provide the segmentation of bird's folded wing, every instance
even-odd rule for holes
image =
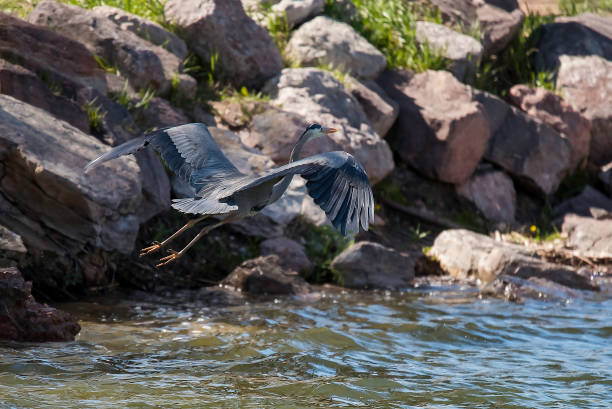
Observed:
[[[279,180],[284,176],[291,174],[298,174],[307,180],[308,193],[325,212],[336,228],[341,230],[343,234],[358,232],[360,223],[364,230],[368,230],[368,223],[373,222],[374,214],[374,200],[368,177],[363,167],[349,153],[337,151],[312,156],[265,172],[255,179],[246,180],[243,184],[235,187],[228,199],[233,195],[270,181]]]
[[[223,153],[216,143],[205,125],[200,123],[191,123],[157,130],[142,137],[133,139],[112,149],[91,162],[85,167],[86,171],[96,167],[107,161],[121,156],[135,153],[151,144],[158,152],[170,170],[191,184],[197,191],[211,179],[218,180],[223,177],[242,175]]]

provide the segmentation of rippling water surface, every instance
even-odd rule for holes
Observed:
[[[519,305],[493,299],[480,299],[470,292],[434,292],[333,294],[312,302],[285,299],[226,308],[211,308],[169,300],[167,304],[119,303],[109,306],[86,302],[63,306],[79,316],[83,329],[76,342],[60,344],[0,343],[0,407],[77,407],[116,408],[131,407],[322,408],[336,407],[525,408],[612,408],[612,300],[578,300],[559,302],[529,300]]]

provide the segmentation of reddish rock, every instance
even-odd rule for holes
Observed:
[[[210,61],[213,54],[217,53],[219,69],[215,74],[236,85],[245,85],[251,87],[258,87],[267,79],[279,73],[283,65],[281,55],[272,38],[265,29],[260,26],[247,16],[239,0],[171,0],[165,3],[165,16],[181,29],[187,44],[207,65]]]
[[[297,242],[286,237],[276,237],[278,238],[268,239],[262,242],[260,246],[262,256],[273,254],[278,255],[280,264],[288,269],[300,272],[312,268],[312,263],[307,257],[303,246]]]
[[[351,77],[345,77],[344,85],[360,104],[366,116],[379,136],[384,137],[395,122],[399,113],[399,105],[386,94],[383,89],[373,81],[360,81]]]
[[[475,91],[475,98],[482,103],[491,131],[491,137],[484,158],[489,161],[498,165],[512,175],[516,182],[542,195],[548,195],[555,192],[560,183],[570,170],[571,145],[567,139],[563,137],[551,127],[528,116],[518,109],[509,105],[504,101],[493,95],[479,91]]]
[[[282,266],[278,255],[268,255],[245,261],[220,283],[253,295],[297,295],[307,293],[311,291],[310,285],[294,271],[288,271]]]
[[[558,95],[543,88],[532,88],[522,84],[513,86],[509,92],[509,98],[511,102],[532,117],[536,118],[555,129],[570,141],[572,148],[570,163],[572,169],[584,166],[588,157],[591,138],[591,122],[579,112],[573,108]]]
[[[80,106],[73,101],[60,95],[57,95],[51,91],[45,82],[36,75],[23,67],[0,60],[0,93],[5,94],[42,109],[50,113],[54,116],[67,122],[87,133],[90,133],[90,126],[87,114]]]
[[[512,180],[504,172],[493,170],[487,171],[477,172],[465,183],[457,187],[458,194],[473,202],[487,219],[496,222],[501,222],[510,224],[514,223],[516,208],[516,194]]]
[[[64,88],[72,88],[75,83],[81,86],[92,86],[106,94],[106,85],[104,73],[100,68],[90,51],[81,43],[44,27],[34,25],[0,12],[0,56],[11,61],[18,61],[19,64],[41,76],[48,75],[50,80],[54,81]]]
[[[482,106],[474,97],[471,88],[459,82],[451,73],[443,71],[428,71],[415,75],[408,71],[384,71],[378,81],[387,94],[399,104],[400,113],[396,124],[387,137],[400,158],[428,177],[450,183],[464,183],[475,170],[485,151],[490,135],[490,128]]]
[[[18,341],[39,342],[52,342],[73,341],[81,328],[75,317],[68,313],[37,302],[31,294],[32,282],[25,282],[19,271],[15,268],[0,268],[0,308],[0,338]]]

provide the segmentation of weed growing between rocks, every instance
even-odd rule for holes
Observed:
[[[286,232],[288,237],[302,243],[309,260],[313,262],[313,267],[309,270],[301,273],[308,282],[316,284],[331,283],[342,285],[344,280],[341,275],[333,271],[330,267],[331,261],[344,250],[354,243],[353,237],[345,237],[329,225],[317,226],[302,218],[296,218],[287,228]]]
[[[441,70],[450,68],[450,62],[442,55],[433,51],[427,44],[420,44],[416,42],[415,26],[417,20],[424,20],[441,24],[442,20],[438,9],[428,5],[416,4],[402,0],[353,0],[357,12],[351,16],[343,6],[332,0],[327,0],[324,13],[335,19],[349,23],[364,37],[387,57],[387,63],[390,68],[406,68],[421,72],[429,69],[436,70]]]
[[[537,51],[537,45],[539,37],[538,28],[543,25],[554,21],[554,15],[543,16],[538,14],[528,14],[519,32],[508,46],[500,53],[491,55],[483,59],[480,63],[479,68],[471,82],[475,87],[492,93],[502,97],[506,96],[509,89],[515,84],[528,84],[535,87],[541,87],[555,92],[554,73],[546,71],[538,72],[535,67],[534,58]]]

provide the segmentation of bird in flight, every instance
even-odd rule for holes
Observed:
[[[149,255],[167,246],[169,242],[199,222],[212,216],[221,220],[206,226],[180,251],[169,250],[169,255],[160,259],[159,267],[170,263],[179,258],[203,236],[213,229],[227,223],[255,215],[265,207],[279,199],[287,189],[294,175],[301,175],[305,180],[308,193],[325,212],[333,225],[345,235],[359,232],[359,223],[365,231],[374,218],[374,204],[372,191],[366,172],[353,156],[343,151],[326,152],[298,160],[301,149],[308,140],[338,131],[312,123],[301,135],[294,146],[288,164],[253,175],[242,174],[223,153],[203,123],[191,123],[158,130],[131,140],[113,148],[87,164],[84,170],[88,171],[107,161],[142,150],[150,145],[158,152],[168,168],[191,185],[196,192],[194,197],[172,200],[172,207],[181,212],[197,216],[163,241],[142,249],[140,256]]]

